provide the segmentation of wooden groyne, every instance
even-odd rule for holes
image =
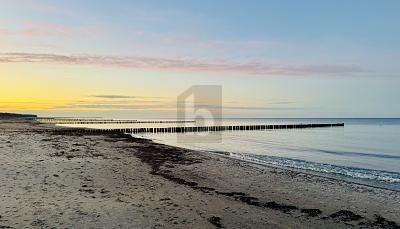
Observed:
[[[175,127],[143,128],[134,128],[112,129],[93,129],[79,128],[63,129],[58,131],[67,132],[75,132],[98,133],[126,133],[130,134],[153,133],[175,133],[198,132],[202,132],[225,131],[244,131],[267,130],[295,129],[313,128],[334,127],[339,127],[344,126],[344,123],[336,123],[334,124],[287,124],[265,125],[248,125],[226,126],[204,126],[182,127]]]
[[[110,120],[105,119],[97,120],[71,119],[67,120],[67,119],[62,120],[54,119],[38,119],[36,120],[43,123],[56,124],[142,124],[149,123],[147,124],[156,123],[195,123],[195,121],[193,120],[148,120],[144,121],[132,120],[116,120],[108,119]]]
[[[115,121],[115,119],[89,119],[71,118],[36,118],[36,119],[38,122],[49,123],[67,122],[90,122],[105,121],[103,122]],[[138,121],[136,120],[128,120],[131,121]]]

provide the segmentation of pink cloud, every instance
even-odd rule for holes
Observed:
[[[50,23],[46,22],[37,22],[29,21],[25,23],[25,28],[20,31],[21,35],[32,36],[64,36],[70,33],[71,33],[71,29],[65,26]]]
[[[49,38],[53,37],[58,39],[67,38],[71,38],[81,36],[99,36],[107,34],[108,31],[105,30],[99,26],[98,27],[92,26],[68,26],[60,24],[52,23],[44,21],[24,21],[19,28],[0,28],[0,36],[12,36],[19,37],[23,39],[42,38]]]
[[[56,37],[59,39],[70,35],[75,31],[71,28],[70,28],[60,25],[53,24],[45,22],[26,22],[21,28],[17,29],[0,28],[0,36],[7,36],[20,37],[24,39],[31,39],[35,37]]]
[[[12,31],[8,30],[10,29],[0,28],[0,35],[8,35],[12,34]]]
[[[148,69],[160,71],[206,72],[226,72],[242,74],[267,75],[350,75],[354,74],[365,73],[366,71],[354,65],[275,65],[259,62],[245,63],[241,63],[225,61],[201,61],[189,59],[179,59],[154,57],[134,56],[102,55],[67,55],[51,54],[29,53],[0,53],[0,63],[53,63],[75,65],[89,65],[107,67],[118,67],[138,69]]]

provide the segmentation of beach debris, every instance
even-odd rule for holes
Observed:
[[[2,225],[0,225],[0,229],[9,229],[13,228],[13,227]]]
[[[31,223],[31,227],[32,226],[44,227],[46,225],[45,221],[40,219],[37,219]]]
[[[101,194],[105,194],[111,192],[107,190],[103,188],[102,188],[100,191]]]
[[[350,211],[346,210],[341,210],[339,211],[334,213],[330,215],[331,218],[338,219],[345,222],[350,221],[356,221],[362,219],[363,219],[363,217]]]
[[[208,221],[216,227],[219,228],[223,228],[223,225],[221,223],[221,218],[217,216],[213,216],[209,218],[208,217]]]
[[[400,229],[400,226],[395,223],[397,222],[387,220],[387,219],[379,215],[375,215],[375,222],[374,220],[373,225],[381,228],[390,229]]]
[[[311,217],[315,217],[321,214],[323,212],[319,209],[301,209],[301,213],[307,214],[307,215]]]
[[[267,202],[265,205],[265,207],[270,208],[272,209],[281,211],[285,213],[288,213],[293,210],[297,210],[298,208],[296,206],[281,204],[277,203],[274,201],[270,202]]]
[[[86,192],[92,194],[96,193],[95,192],[95,190],[91,189],[79,189],[80,192]]]

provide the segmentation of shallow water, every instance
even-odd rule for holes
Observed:
[[[183,134],[145,134],[140,136],[152,139],[161,143],[193,149],[208,151],[218,151],[227,152],[233,157],[268,165],[288,167],[295,169],[305,170],[323,175],[332,176],[362,183],[396,189],[400,189],[400,119],[222,119],[224,125],[276,124],[307,123],[345,123],[344,127],[306,129],[218,132]],[[125,126],[118,125],[114,128],[125,128]],[[110,128],[103,125],[95,127]],[[186,140],[185,136],[190,136],[190,140]]]

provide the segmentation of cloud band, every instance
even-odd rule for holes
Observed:
[[[209,62],[186,59],[160,58],[156,57],[132,56],[102,55],[66,55],[52,54],[30,53],[0,53],[0,63],[52,63],[76,65],[90,65],[108,67],[119,67],[137,69],[147,69],[161,71],[206,72],[226,72],[242,74],[265,75],[352,75],[367,72],[358,66],[350,65],[273,65],[266,63],[239,63],[224,61],[215,61]]]

